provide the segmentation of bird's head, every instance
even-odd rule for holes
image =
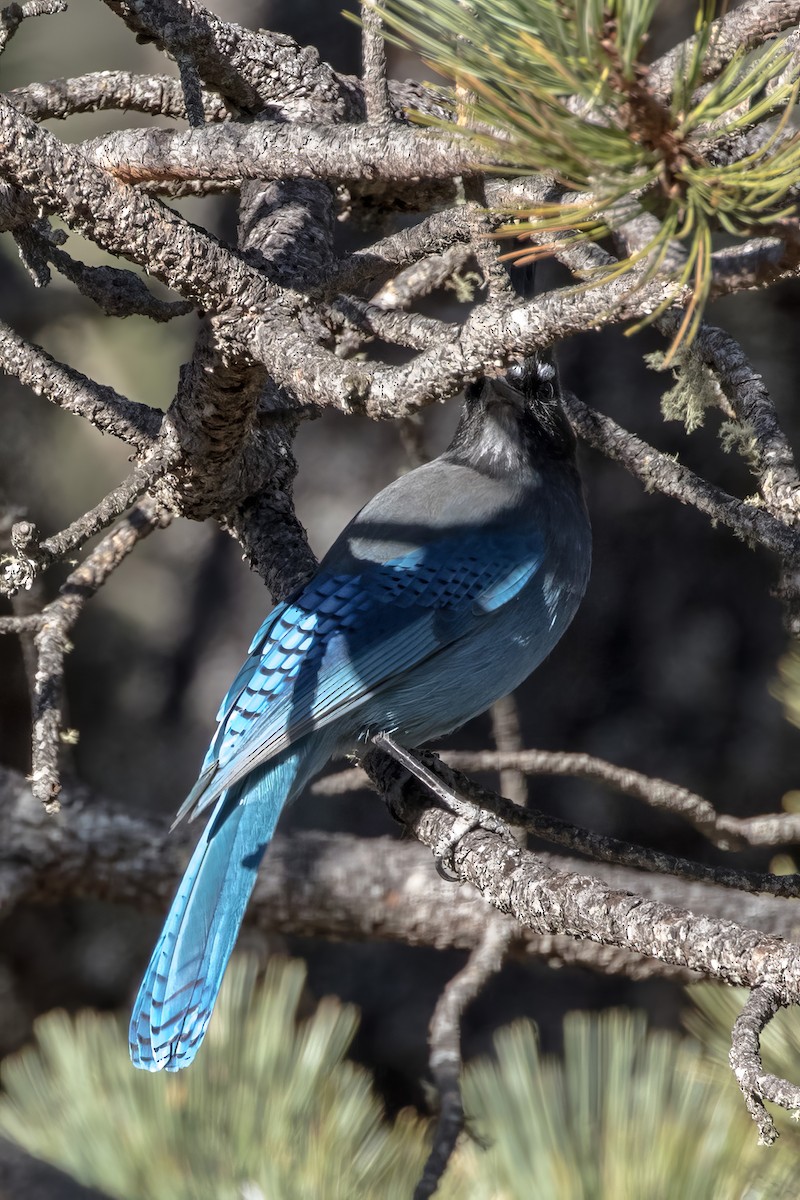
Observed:
[[[561,391],[555,366],[548,360],[532,356],[508,369],[505,374],[483,377],[467,387],[462,415],[447,454],[451,457],[467,461],[477,469],[492,473],[504,474],[528,467],[537,467],[545,460],[574,459],[575,437],[560,404]]]

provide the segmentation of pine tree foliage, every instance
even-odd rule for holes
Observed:
[[[41,1018],[36,1027],[36,1046],[4,1062],[0,1077],[6,1094],[0,1103],[0,1130],[35,1155],[122,1200],[272,1200],[354,1200],[408,1200],[425,1158],[424,1126],[417,1118],[402,1114],[392,1126],[386,1122],[368,1072],[344,1059],[358,1023],[355,1010],[332,999],[323,1000],[310,1018],[297,1024],[297,1010],[306,976],[302,963],[271,961],[261,985],[253,961],[233,960],[201,1055],[191,1070],[174,1076],[148,1075],[131,1070],[122,1023],[113,1017],[84,1012],[74,1020],[60,1011]]]
[[[205,1047],[190,1073],[150,1076],[130,1071],[121,1024],[111,1016],[50,1014],[38,1021],[35,1044],[1,1065],[0,1131],[31,1152],[121,1200],[371,1200],[408,1200],[420,1173],[430,1135],[429,1124],[405,1113],[388,1122],[367,1073],[344,1058],[358,1023],[354,1009],[328,998],[303,1022],[296,1016],[306,973],[301,963],[272,961],[262,981],[253,962],[239,957],[230,967]],[[565,1023],[563,1056],[542,1056],[532,1023],[519,1022],[496,1035],[494,1060],[480,1060],[465,1069],[464,1094],[470,1132],[452,1160],[437,1195],[443,1200],[647,1200],[790,1200],[796,1196],[797,1134],[767,1152],[758,1143],[724,1057],[737,998],[719,988],[695,989],[698,1008],[692,1027],[708,1048],[674,1034],[648,1032],[643,1013],[570,1014]],[[766,1039],[782,1070],[800,1067],[800,1029],[786,1042],[770,1028]]]
[[[797,1195],[795,1148],[781,1147],[772,1155],[760,1148],[730,1071],[705,1057],[699,1045],[672,1033],[648,1033],[644,1013],[618,1010],[599,1015],[572,1013],[565,1020],[563,1057],[542,1057],[532,1024],[523,1021],[500,1032],[496,1038],[497,1061],[477,1063],[465,1072],[464,1101],[478,1133],[489,1144],[479,1171],[486,1200],[522,1200],[536,1195],[553,1200],[784,1200]]]
[[[461,122],[475,140],[476,165],[523,173],[549,173],[563,189],[561,200],[518,214],[524,223],[508,227],[515,233],[550,231],[562,238],[595,240],[646,211],[660,218],[658,232],[617,266],[597,269],[591,282],[601,283],[642,263],[639,285],[660,273],[673,283],[663,303],[647,320],[663,313],[683,286],[690,286],[693,294],[675,344],[693,337],[710,290],[712,237],[718,231],[741,238],[780,230],[780,223],[797,212],[791,193],[800,178],[800,137],[789,128],[800,82],[790,66],[789,43],[781,37],[750,55],[740,51],[708,85],[703,83],[702,65],[713,37],[714,0],[699,0],[695,44],[679,61],[669,98],[660,97],[650,86],[645,62],[650,30],[660,0],[417,0],[387,0],[387,18],[396,38],[420,51],[428,63],[459,86]],[[749,130],[779,113],[768,136],[754,151],[729,162],[713,153],[712,143]],[[549,247],[524,245],[516,254],[523,262],[547,252]],[[675,241],[685,244],[684,257],[668,254]]]

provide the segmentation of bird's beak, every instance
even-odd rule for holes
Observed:
[[[488,404],[499,403],[522,410],[525,406],[525,397],[519,389],[509,382],[505,376],[499,375],[485,381],[484,401]]]

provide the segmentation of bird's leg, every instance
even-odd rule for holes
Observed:
[[[372,740],[374,745],[383,750],[401,764],[416,778],[428,788],[455,815],[461,817],[473,817],[479,811],[473,803],[465,800],[444,784],[442,780],[427,767],[410,751],[396,742],[390,734],[384,732],[373,735]]]
[[[458,876],[452,872],[453,856],[457,845],[466,834],[480,828],[485,828],[513,839],[513,834],[505,823],[464,798],[444,783],[442,779],[420,761],[416,755],[401,745],[388,733],[377,733],[371,739],[374,745],[392,757],[431,792],[457,818],[446,843],[436,848],[436,868],[441,877],[450,882],[458,882]]]

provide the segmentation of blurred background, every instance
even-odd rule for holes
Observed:
[[[800,731],[788,722],[773,690],[785,643],[772,561],[673,501],[647,493],[623,471],[594,453],[582,452],[581,461],[594,530],[594,572],[583,607],[558,649],[518,694],[525,746],[586,752],[687,786],[734,815],[776,810],[785,792],[800,787]],[[236,545],[213,525],[179,521],[143,544],[84,611],[68,663],[69,724],[79,730],[74,769],[97,793],[141,811],[172,814],[193,782],[212,729],[215,709],[271,601],[261,581],[243,564]],[[127,1009],[161,924],[159,917],[77,901],[54,909],[20,908],[0,927],[0,1056],[26,1042],[35,1016],[54,1007]],[[373,1069],[390,1107],[423,1100],[427,1021],[442,986],[462,963],[462,955],[393,947],[287,941],[283,947],[307,960],[312,994],[336,993],[363,1011],[354,1053]],[[156,326],[139,318],[107,320],[56,274],[47,290],[35,291],[7,234],[0,237],[0,317],[19,332],[92,377],[142,402],[167,407],[197,330],[194,317]],[[129,471],[125,449],[4,378],[0,403],[0,505],[35,521],[46,534],[59,530],[103,496]],[[575,338],[558,350],[564,382],[582,398],[715,483],[742,497],[755,489],[743,462],[719,448],[717,413],[688,438],[681,424],[662,420],[659,399],[671,380],[646,368],[642,356],[660,345],[652,332],[626,338],[614,331]],[[363,502],[408,466],[396,428],[331,414],[299,431],[296,502],[316,552],[320,554]],[[682,991],[665,983],[634,984],[575,970],[510,965],[470,1009],[465,1027],[465,1056],[486,1050],[493,1028],[522,1013],[536,1018],[547,1046],[557,1046],[563,1012],[622,1003],[645,1008],[655,1025],[677,1025]],[[141,46],[98,0],[71,0],[68,14],[25,23],[0,63],[3,89],[103,68],[177,72],[153,47]],[[768,385],[791,441],[800,445],[797,283],[717,302],[708,316],[738,338]],[[715,862],[713,852],[683,824],[576,780],[532,780],[530,794],[537,806],[600,831]],[[313,42],[339,71],[358,71],[358,31],[329,0],[217,0],[209,5],[223,17]],[[19,647],[9,636],[0,640],[0,761],[23,772],[29,769],[29,707]],[[304,798],[284,817],[280,829],[317,828],[395,835],[395,828],[374,795]],[[230,239],[236,226],[231,200],[211,198],[177,205],[191,219]],[[75,140],[147,121],[136,114],[95,114],[56,125],[57,135]],[[429,451],[442,449],[459,412],[457,398],[423,417]],[[694,5],[675,2],[660,25],[654,55],[688,32]],[[449,741],[460,748],[491,746],[490,721],[481,719]],[[425,304],[445,320],[461,320],[467,309],[443,291]],[[431,77],[421,64],[395,51],[390,69],[395,77]],[[92,247],[71,235],[66,249],[89,263],[105,261]],[[768,854],[738,855],[740,865],[764,868]],[[59,586],[58,570],[45,578],[45,599]],[[245,944],[265,950],[251,932]]]

